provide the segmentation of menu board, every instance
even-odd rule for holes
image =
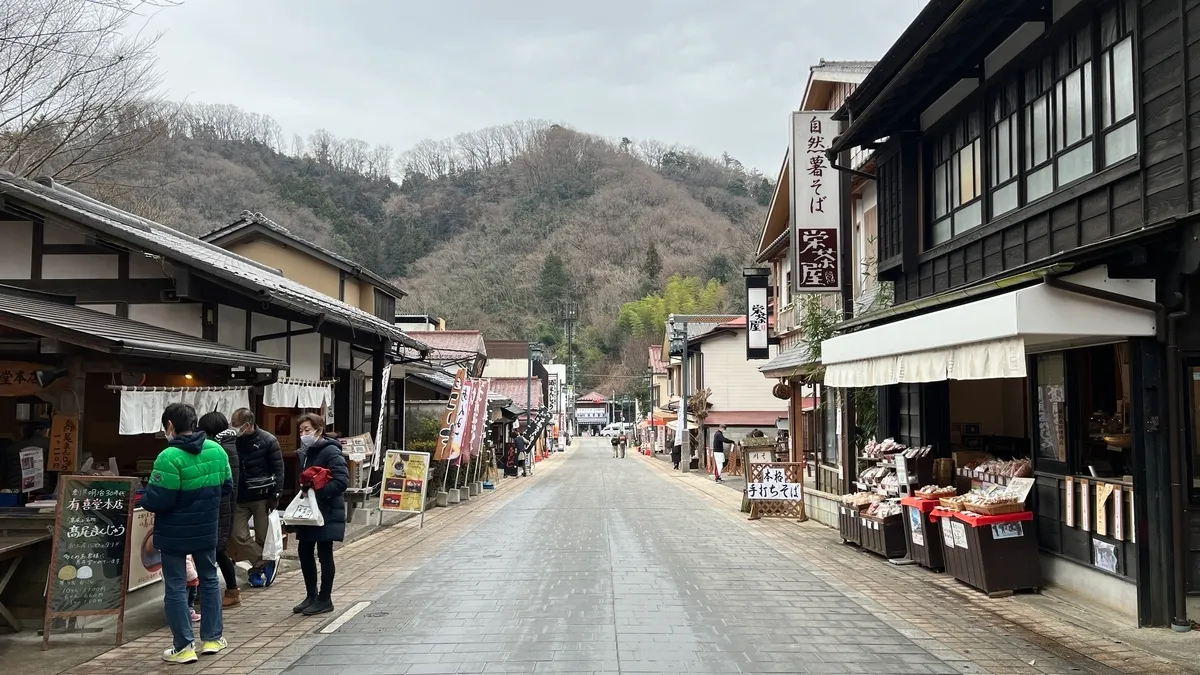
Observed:
[[[52,549],[47,585],[43,649],[48,641],[53,620],[60,617],[118,615],[117,644],[122,642],[124,608],[130,572],[129,560],[133,526],[133,505],[136,479],[108,476],[64,476],[60,480]]]
[[[380,508],[384,510],[423,513],[425,500],[427,476],[430,457],[429,453],[397,450],[388,450],[384,461],[383,472],[383,483],[380,500]]]

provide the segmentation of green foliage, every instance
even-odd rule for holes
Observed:
[[[801,294],[798,301],[799,317],[798,324],[802,333],[802,340],[810,353],[812,362],[819,362],[821,355],[821,343],[833,336],[833,328],[841,319],[840,312],[824,305],[821,294]]]
[[[663,329],[669,314],[715,314],[727,311],[728,297],[726,290],[716,279],[709,279],[706,284],[700,278],[674,275],[667,281],[663,294],[648,295],[639,300],[623,304],[618,315],[617,327],[622,334],[636,337],[647,336],[657,336]]]
[[[406,443],[409,449],[417,450],[413,443],[435,442],[442,425],[442,419],[436,414],[423,414],[416,418],[415,422],[411,421],[406,424]]]
[[[705,268],[705,277],[708,279],[714,279],[723,284],[727,284],[733,276],[735,271],[735,266],[732,260],[728,256],[723,253],[715,253],[707,262]]]

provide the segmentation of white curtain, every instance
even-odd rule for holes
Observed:
[[[162,430],[161,417],[163,410],[172,403],[187,403],[196,409],[198,416],[215,411],[222,413],[228,418],[236,408],[249,408],[249,388],[219,389],[184,388],[163,391],[122,389],[120,393],[119,435],[155,434]]]
[[[325,405],[331,404],[333,399],[331,386],[327,384],[321,384],[303,381],[293,381],[285,379],[280,380],[264,388],[264,406],[271,407],[293,409],[319,409]]]

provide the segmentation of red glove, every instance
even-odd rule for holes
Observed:
[[[330,471],[323,467],[310,467],[301,474],[300,481],[300,486],[305,487],[310,486],[316,490],[320,490],[328,483],[332,476]]]

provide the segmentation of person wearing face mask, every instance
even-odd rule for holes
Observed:
[[[250,586],[257,588],[268,586],[274,581],[278,568],[276,561],[262,561],[262,548],[267,535],[269,514],[278,507],[279,492],[284,484],[284,464],[279,442],[275,436],[257,426],[254,413],[245,407],[232,412],[231,423],[238,433],[236,448],[241,467],[237,489],[237,505],[233,521],[232,540],[239,560],[247,560],[251,566],[249,577]],[[253,518],[253,533],[249,527]]]
[[[232,473],[228,456],[221,446],[197,429],[197,415],[193,406],[174,402],[164,410],[161,420],[168,446],[156,457],[141,506],[155,515],[153,544],[161,553],[161,565],[164,584],[164,610],[173,638],[173,646],[162,654],[162,659],[169,663],[183,664],[197,662],[197,654],[217,654],[227,647],[223,634],[222,600],[217,572],[216,547],[218,541],[220,504],[223,498],[233,492]],[[200,650],[195,643],[187,590],[187,559],[191,556],[198,576],[201,605]]]
[[[308,413],[297,418],[301,447],[298,452],[300,474],[311,468],[321,468],[328,472],[328,480],[319,488],[302,484],[301,489],[313,490],[324,521],[324,526],[294,526],[298,547],[298,553],[306,590],[306,598],[294,608],[294,612],[309,616],[332,612],[334,608],[331,599],[335,571],[333,544],[344,539],[346,524],[346,509],[343,495],[349,484],[348,468],[340,441],[324,435],[324,421],[320,415]],[[318,587],[317,558],[320,562],[320,584]]]

